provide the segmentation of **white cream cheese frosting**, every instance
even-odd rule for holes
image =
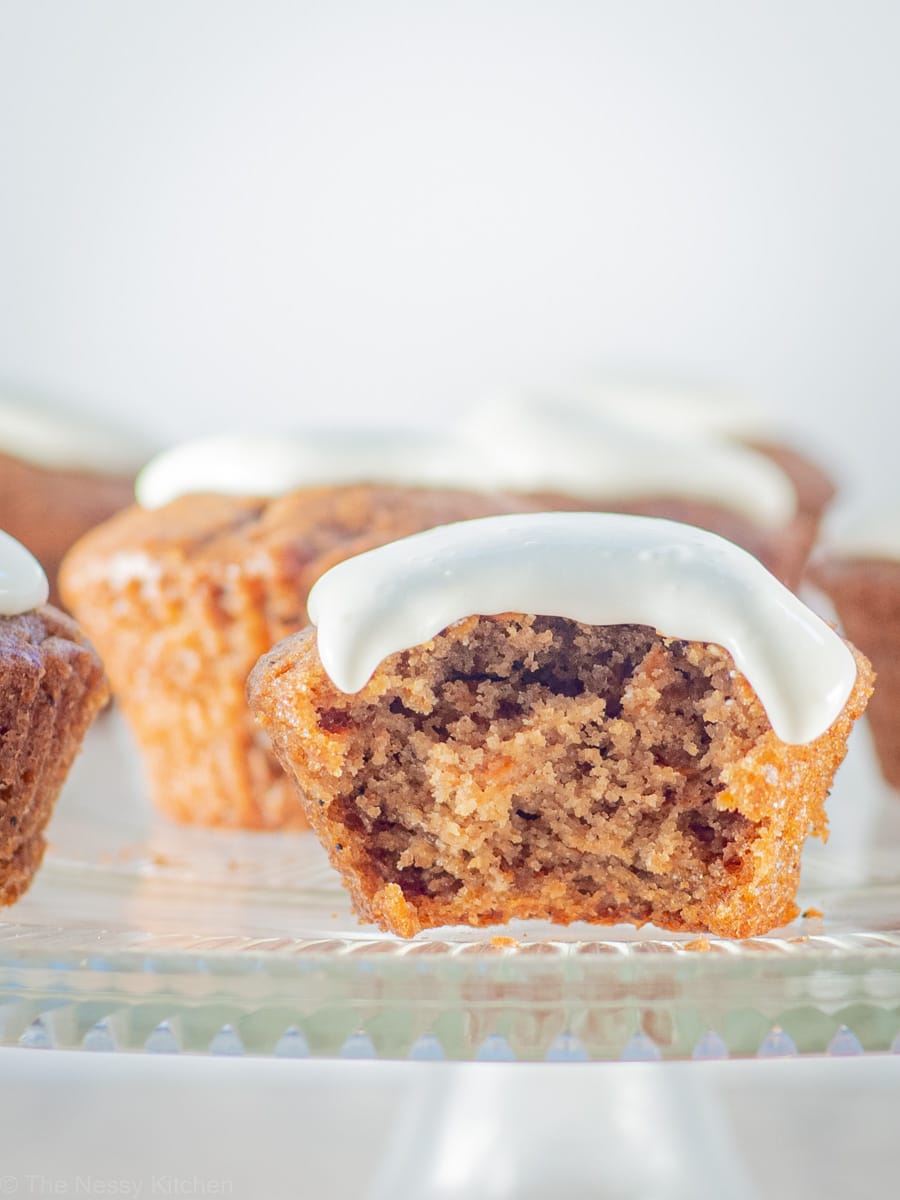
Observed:
[[[37,560],[20,542],[0,530],[0,616],[12,616],[27,612],[47,602],[49,592],[47,577]]]
[[[563,392],[585,410],[614,416],[635,425],[674,437],[689,437],[699,433],[721,437],[766,440],[772,433],[771,422],[759,409],[743,400],[732,390],[674,378],[645,378],[624,376],[614,377],[568,389]]]
[[[340,563],[322,576],[310,593],[308,607],[324,668],[337,687],[348,694],[360,690],[386,656],[426,642],[455,622],[469,616],[514,612],[567,618],[588,624],[645,624],[672,638],[717,644],[727,649],[759,698],[779,739],[789,743],[808,743],[826,731],[841,712],[857,675],[853,656],[840,638],[751,555],[717,535],[662,519],[595,513],[545,513],[483,518],[440,527],[389,544]]]
[[[16,398],[0,394],[0,452],[49,469],[69,469],[108,474],[127,475],[145,462],[151,452],[142,439],[113,429],[97,419],[49,408],[29,398]]]
[[[818,557],[832,556],[850,559],[881,560],[900,562],[900,503],[873,510],[868,510],[845,516],[840,522],[829,528],[823,540],[823,551]]]
[[[157,456],[140,472],[135,491],[140,505],[155,509],[186,493],[212,492],[273,497],[300,487],[361,483],[559,493],[596,501],[673,496],[716,504],[737,512],[763,526],[779,527],[792,519],[797,499],[789,478],[768,458],[737,443],[698,436],[677,443],[626,423],[556,405],[512,403],[509,408],[494,404],[473,415],[454,431],[413,433],[400,430],[317,430],[285,435],[221,435],[183,443]]]
[[[280,435],[218,435],[182,443],[158,455],[141,470],[135,486],[138,503],[145,508],[159,508],[183,494],[204,492],[274,497],[302,487],[360,483],[460,487],[490,487],[492,483],[450,435],[387,429],[334,429]]]
[[[568,401],[520,397],[495,400],[470,415],[464,423],[464,434],[481,456],[489,460],[492,475],[510,490],[563,493],[595,500],[632,500],[644,497],[675,497],[714,504],[734,511],[761,525],[776,528],[787,524],[796,512],[796,492],[788,476],[766,455],[695,424],[675,436],[673,424],[663,425],[660,431],[629,414],[627,405],[615,413]]]

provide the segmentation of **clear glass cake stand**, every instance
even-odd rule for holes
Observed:
[[[489,930],[445,929],[404,941],[358,923],[323,853],[311,835],[230,833],[178,827],[152,812],[144,796],[136,755],[114,710],[96,723],[57,807],[46,862],[30,893],[0,921],[0,1044],[130,1050],[393,1058],[514,1059],[595,1059],[887,1052],[900,1031],[900,797],[882,784],[865,727],[859,729],[830,801],[832,838],[807,848],[799,903],[807,915],[765,937],[736,942],[621,927],[527,923]]]

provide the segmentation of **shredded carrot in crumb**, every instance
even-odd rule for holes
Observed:
[[[502,948],[515,946],[518,944],[516,939],[508,936],[501,936],[497,935],[492,937],[490,941],[491,946],[498,949]]]
[[[824,917],[824,912],[817,908],[812,907],[805,909],[801,914],[802,919],[820,919]]]
[[[683,949],[688,951],[705,952],[710,950],[710,943],[708,937],[701,937],[683,944]]]

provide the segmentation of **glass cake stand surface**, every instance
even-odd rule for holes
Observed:
[[[253,834],[182,828],[153,813],[144,795],[138,760],[116,711],[99,718],[56,808],[45,863],[31,891],[0,921],[0,1045],[237,1054],[406,1058],[599,1060],[877,1052],[891,1051],[900,1032],[900,798],[879,779],[866,727],[858,729],[830,800],[831,838],[807,845],[799,902],[805,916],[765,937],[731,941],[644,929],[526,922],[489,930],[454,928],[429,932],[407,942],[359,924],[315,837],[305,833]]]

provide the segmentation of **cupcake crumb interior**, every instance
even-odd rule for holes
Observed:
[[[683,912],[726,893],[742,870],[756,823],[717,805],[724,768],[747,754],[769,728],[761,705],[738,681],[730,657],[718,647],[666,639],[643,626],[594,627],[555,617],[474,617],[424,646],[395,655],[380,667],[379,697],[335,694],[336,702],[317,711],[318,734],[341,746],[339,774],[318,771],[310,781],[316,800],[365,852],[370,891],[396,884],[425,923],[489,923],[507,913],[512,896],[517,914],[564,920],[659,920],[677,929]]]

